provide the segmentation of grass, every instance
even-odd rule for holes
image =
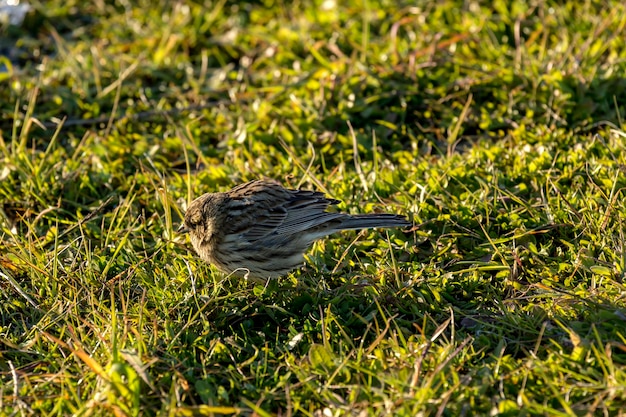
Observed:
[[[0,27],[0,400],[1,415],[178,415],[446,415],[622,415],[626,405],[625,198],[626,8],[621,2],[373,2],[188,2],[83,2],[54,0],[34,5],[22,27]],[[387,211],[407,214],[418,227],[414,232],[388,231],[345,232],[315,244],[303,269],[264,286],[224,276],[199,260],[176,230],[190,198],[259,177],[275,178],[287,185],[320,189],[343,202],[338,209],[349,212]]]

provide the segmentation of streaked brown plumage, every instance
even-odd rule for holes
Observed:
[[[338,204],[338,200],[326,198],[322,192],[287,189],[274,182],[258,180],[240,185],[226,192],[208,193],[197,198],[189,205],[184,218],[184,229],[189,232],[192,245],[200,257],[226,273],[258,279],[265,279],[281,276],[300,266],[304,262],[303,254],[314,241],[341,230],[372,228],[408,227],[412,225],[402,216],[390,214],[372,214],[352,215],[325,211],[329,205]]]

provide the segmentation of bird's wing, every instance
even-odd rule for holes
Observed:
[[[322,193],[309,191],[297,191],[293,199],[286,204],[287,216],[275,232],[286,235],[291,235],[300,233],[314,229],[323,224],[338,218],[345,217],[345,214],[339,213],[326,212],[327,207],[332,204],[337,204],[339,201],[331,199],[327,199]]]
[[[338,203],[338,201],[326,198],[323,193],[305,190],[288,190],[274,183],[263,183],[263,188],[256,182],[246,184],[239,191],[240,198],[233,200],[234,206],[230,213],[238,219],[233,219],[233,226],[238,225],[231,233],[238,234],[250,242],[276,235],[291,235],[304,232],[336,218],[344,216],[343,214],[324,212],[329,205]]]
[[[250,242],[258,240],[275,233],[282,224],[287,216],[287,211],[281,207],[275,207],[270,209],[260,210],[254,210],[254,215],[249,217],[249,221],[246,227],[239,230],[241,236]]]

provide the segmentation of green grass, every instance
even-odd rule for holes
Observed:
[[[0,415],[142,415],[445,415],[619,415],[626,406],[626,256],[625,247],[626,197],[626,7],[620,2],[373,2],[218,2],[213,3],[89,2],[38,2],[22,27],[0,27],[0,191]],[[264,286],[225,276],[197,259],[185,237],[175,233],[190,198],[260,177],[276,178],[288,186],[320,189],[343,202],[338,209],[354,213],[380,210],[407,214],[419,228],[413,232],[387,231],[346,232],[314,244],[304,269]]]

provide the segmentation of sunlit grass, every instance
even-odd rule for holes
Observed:
[[[0,414],[15,415],[448,415],[618,415],[626,405],[624,200],[626,158],[624,53],[626,14],[622,3],[469,3],[327,2],[270,7],[250,2],[89,4],[71,2],[38,4],[21,28],[0,27],[0,58],[6,56],[12,67],[0,79]],[[418,227],[411,232],[374,230],[342,233],[314,244],[303,269],[264,285],[223,275],[198,259],[176,229],[191,197],[265,176],[290,186],[319,189],[342,201],[337,209],[351,213],[382,211],[406,214]]]

